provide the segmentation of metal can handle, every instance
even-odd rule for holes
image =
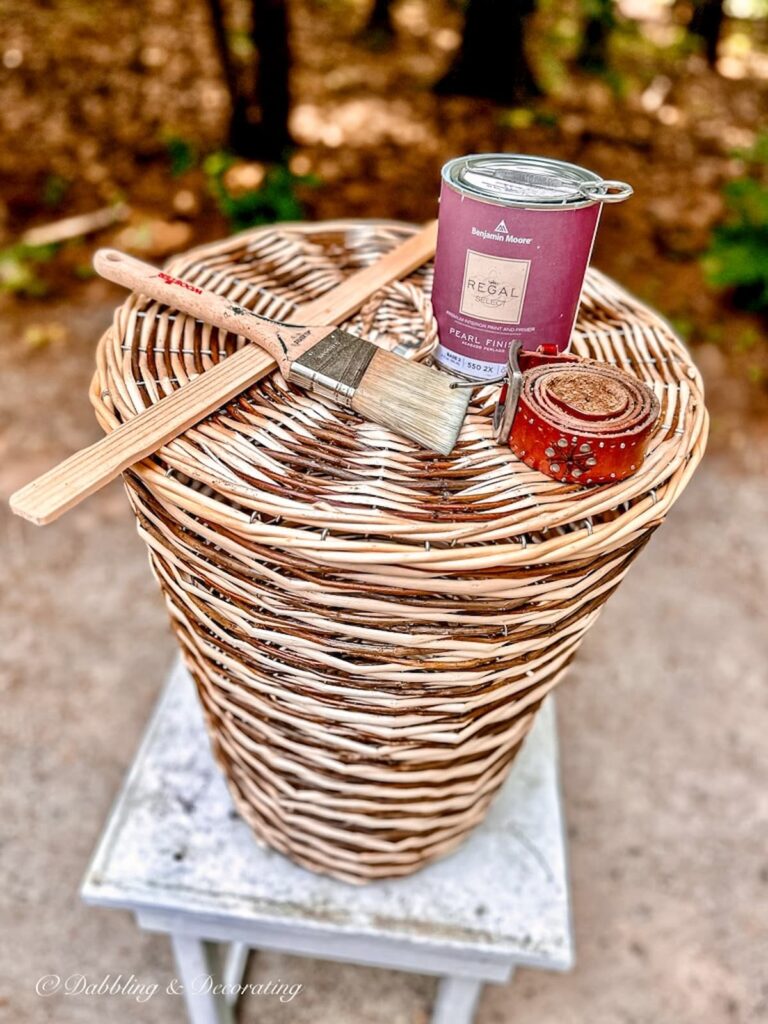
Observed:
[[[628,183],[618,180],[607,179],[596,182],[585,182],[580,185],[580,192],[587,198],[606,203],[615,203],[623,201],[631,196],[635,190]]]

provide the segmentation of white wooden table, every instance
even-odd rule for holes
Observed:
[[[140,927],[170,934],[192,1024],[230,1024],[236,999],[197,990],[194,979],[209,975],[231,987],[243,977],[249,951],[259,948],[440,976],[432,1024],[470,1024],[483,982],[507,982],[517,964],[559,970],[572,966],[572,948],[564,839],[558,781],[554,704],[550,697],[485,822],[455,853],[408,878],[356,887],[315,875],[256,843],[251,831],[235,813],[221,774],[212,760],[192,682],[179,665],[168,682],[88,870],[81,893],[88,903],[132,910]]]

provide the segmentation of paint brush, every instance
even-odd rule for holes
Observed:
[[[333,325],[311,326],[287,324],[264,318],[222,296],[199,287],[116,250],[102,249],[94,255],[94,266],[100,276],[213,325],[251,340],[272,355],[285,379],[309,391],[324,396],[374,422],[430,450],[446,455],[453,449],[466,414],[470,393],[451,387],[452,377],[387,351]]]
[[[207,368],[204,373],[192,374],[179,388],[117,425],[102,438],[74,453],[15,492],[8,501],[14,513],[38,525],[51,523],[129,468],[152,454],[277,369],[277,364],[264,349],[254,344],[248,344]],[[300,305],[295,315],[296,320],[308,325],[338,323],[348,318],[378,291],[421,266],[435,254],[437,222],[432,221],[369,264],[347,277],[322,295]]]

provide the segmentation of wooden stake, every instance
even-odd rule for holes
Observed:
[[[37,246],[56,244],[102,230],[128,218],[130,210],[126,204],[120,203],[29,229],[21,237],[21,242],[26,245]]]

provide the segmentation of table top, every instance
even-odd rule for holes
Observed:
[[[487,818],[456,852],[409,877],[355,887],[302,869],[278,853],[258,845],[249,827],[236,815],[221,773],[213,761],[194,689],[186,670],[179,665],[173,670],[87,872],[82,892],[86,902],[135,910],[170,911],[192,917],[215,913],[218,921],[270,923],[359,935],[463,947],[473,952],[508,956],[510,961],[557,969],[567,969],[573,961],[562,814],[559,792],[554,702],[548,699]]]

